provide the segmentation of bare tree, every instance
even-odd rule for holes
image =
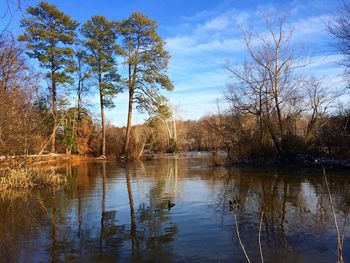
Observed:
[[[35,151],[38,145],[42,140],[39,130],[40,117],[32,102],[37,98],[33,95],[38,87],[38,76],[29,68],[23,55],[24,51],[18,45],[12,37],[8,37],[0,47],[0,154],[26,154]]]
[[[305,141],[308,142],[314,133],[321,124],[320,121],[325,115],[327,111],[332,105],[336,99],[341,93],[341,91],[333,90],[335,91],[330,91],[330,89],[325,87],[324,83],[312,77],[306,84],[305,82],[306,90],[306,110],[310,112],[309,116],[307,116],[307,124],[305,134]]]
[[[349,74],[350,61],[349,63],[350,56],[350,3],[346,0],[340,0],[339,2],[338,11],[337,15],[331,20],[329,22],[327,26],[328,31],[335,37],[334,46],[340,53],[344,55],[344,59],[342,62],[346,69],[346,75],[350,75]]]
[[[226,98],[234,111],[244,115],[251,115],[256,116],[259,126],[260,138],[260,142],[263,142],[265,130],[273,142],[278,153],[282,155],[281,141],[286,135],[288,131],[286,124],[286,119],[290,119],[297,115],[302,111],[301,104],[302,98],[301,93],[304,77],[303,75],[297,73],[297,69],[306,65],[303,61],[303,57],[296,57],[291,46],[293,31],[286,26],[286,17],[278,19],[265,18],[265,23],[267,31],[263,34],[258,34],[248,30],[243,32],[243,39],[248,52],[248,57],[241,67],[226,66],[234,82],[230,84],[226,96]]]
[[[5,9],[1,11],[0,12],[0,20],[7,20],[2,28],[0,28],[0,44],[2,44],[1,40],[3,40],[3,38],[9,35],[12,35],[12,33],[8,31],[8,29],[12,21],[13,17],[13,13],[22,10],[22,1],[20,0],[10,1],[12,0],[5,0]]]

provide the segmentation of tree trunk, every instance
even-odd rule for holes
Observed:
[[[52,106],[53,118],[52,135],[51,153],[55,153],[56,133],[57,114],[56,97],[56,83],[54,79],[54,78],[52,73]]]
[[[281,114],[281,110],[279,104],[279,95],[280,93],[279,88],[280,90],[279,83],[279,60],[279,48],[277,45],[276,49],[275,53],[276,53],[275,73],[274,97],[276,106],[276,109],[278,117],[278,121],[280,136],[281,140],[284,137],[283,134],[282,118]]]
[[[105,127],[104,110],[103,97],[101,89],[100,91],[100,97],[101,113],[101,118],[102,134],[102,148],[101,155],[105,156],[105,146],[106,140]]]
[[[131,134],[131,123],[132,119],[133,101],[133,89],[130,88],[129,91],[129,101],[128,114],[127,127],[126,134],[126,138],[124,152],[128,158],[129,152],[129,146]]]
[[[173,115],[172,119],[173,125],[173,139],[176,144],[177,144],[177,132],[176,121]]]
[[[81,104],[81,99],[82,83],[80,76],[79,78],[78,85],[77,98],[78,96],[77,101],[77,115],[78,113],[77,119],[80,121]]]
[[[101,73],[98,73],[98,79],[100,95],[100,99],[101,117],[102,135],[102,144],[101,155],[104,156],[105,156],[105,152],[106,148],[105,144],[106,142],[105,125],[104,112],[104,102],[102,86],[102,77]]]

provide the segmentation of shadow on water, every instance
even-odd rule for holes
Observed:
[[[240,200],[240,206],[236,214],[242,241],[252,262],[259,262],[258,231],[261,212],[264,211],[263,223],[261,233],[262,248],[266,262],[336,262],[336,257],[332,251],[336,251],[336,236],[328,197],[320,171],[307,172],[260,169],[211,167],[205,159],[168,158],[164,159],[121,164],[107,162],[83,163],[74,166],[68,165],[60,171],[69,174],[69,185],[60,189],[43,189],[21,194],[16,193],[0,200],[0,262],[182,262],[245,262],[245,258],[237,239],[234,217],[228,206],[230,198]],[[349,210],[350,195],[349,188],[350,179],[344,174],[331,174],[328,178],[338,219],[342,224]],[[343,245],[345,261],[350,258],[348,231]],[[177,204],[174,208],[168,209],[168,200]]]

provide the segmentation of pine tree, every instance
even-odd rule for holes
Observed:
[[[51,152],[55,152],[55,145],[57,118],[57,85],[71,84],[73,82],[72,75],[76,68],[73,57],[75,53],[71,46],[76,40],[76,34],[75,30],[79,24],[67,15],[60,11],[57,7],[46,2],[41,2],[35,7],[30,7],[27,9],[28,17],[21,20],[21,26],[25,29],[25,33],[19,36],[19,41],[25,41],[29,57],[34,58],[38,60],[42,68],[47,69],[47,76],[50,80],[51,87],[50,88],[52,99],[52,108],[53,120],[52,137]]]
[[[97,80],[100,97],[101,116],[102,136],[102,149],[101,154],[105,155],[106,146],[105,145],[106,138],[105,129],[105,120],[104,111],[105,107],[113,107],[114,105],[112,100],[114,95],[120,91],[119,80],[120,82],[120,77],[117,73],[117,69],[115,56],[117,55],[119,48],[116,42],[117,36],[116,23],[108,21],[104,16],[95,16],[85,23],[81,29],[81,33],[85,38],[83,42],[87,52],[86,61],[91,69],[91,75]]]
[[[124,150],[126,155],[128,154],[131,131],[131,126],[133,103],[136,102],[138,109],[149,111],[153,109],[162,100],[159,92],[160,88],[172,91],[173,85],[166,73],[168,62],[171,56],[164,49],[164,42],[156,31],[158,26],[156,22],[150,19],[141,13],[135,12],[129,18],[122,21],[119,27],[120,33],[123,37],[121,51],[128,67],[128,75],[127,84],[129,92],[129,101],[126,140]]]

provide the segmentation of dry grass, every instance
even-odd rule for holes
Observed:
[[[22,190],[14,189],[8,189],[4,190],[1,190],[0,193],[0,200],[5,201],[9,201],[12,203],[17,202],[17,200],[23,201],[27,201],[27,200],[31,195],[31,191],[27,189],[20,189]]]
[[[53,171],[45,172],[41,171],[41,172],[35,170],[31,168],[21,168],[17,169],[6,169],[0,177],[0,191],[9,190],[13,190],[18,189],[16,190],[30,189],[34,187],[44,186],[48,186],[53,187],[58,185],[65,184],[67,181],[66,177]]]

